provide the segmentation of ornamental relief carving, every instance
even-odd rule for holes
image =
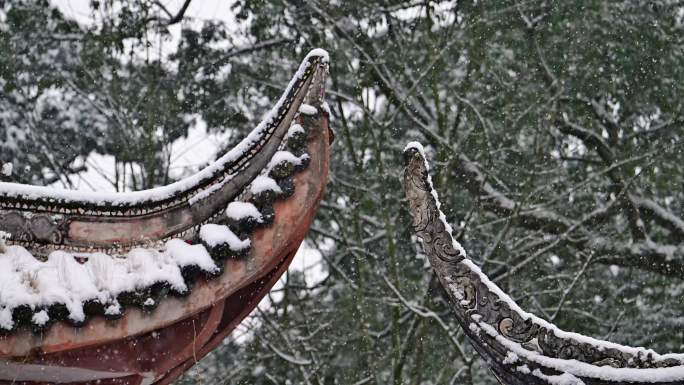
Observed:
[[[682,364],[678,360],[670,359],[656,361],[651,354],[634,354],[624,351],[567,337],[560,337],[552,330],[511,308],[510,303],[491,290],[489,286],[482,281],[482,277],[467,264],[463,262],[464,258],[453,246],[451,235],[440,218],[440,212],[430,184],[423,156],[416,150],[409,149],[405,154],[407,165],[404,175],[404,184],[413,221],[412,227],[422,242],[424,250],[452,301],[456,315],[462,325],[468,325],[475,321],[487,323],[502,336],[529,350],[533,350],[548,357],[579,361],[600,366],[608,365],[613,367],[632,368],[648,368],[677,366]],[[508,351],[503,345],[485,333],[472,337],[479,340],[474,343],[481,345],[490,345],[491,353]]]
[[[48,243],[59,245],[64,241],[64,233],[63,226],[65,222],[62,216],[47,214],[34,214],[26,212],[12,211],[4,211],[0,210],[0,231],[10,233],[9,242]]]
[[[426,254],[430,256],[435,256],[443,262],[455,265],[465,258],[454,247],[451,235],[447,231],[444,222],[440,220],[439,211],[430,190],[426,188],[429,184],[427,182],[428,175],[425,167],[407,168],[404,176],[406,192],[411,212],[413,216],[413,221],[412,226],[417,235],[422,239]]]

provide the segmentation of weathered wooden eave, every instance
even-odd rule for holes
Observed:
[[[250,163],[241,165],[240,171],[249,176],[238,180],[228,189],[225,184],[194,200],[207,212],[200,217],[188,219],[188,233],[161,234],[156,240],[179,237],[190,242],[201,242],[195,230],[208,219],[218,221],[228,202],[238,200],[254,202],[259,208],[269,208],[269,222],[240,230],[250,239],[251,247],[244,256],[209,249],[213,257],[222,264],[222,274],[215,276],[197,276],[191,284],[191,290],[182,296],[167,295],[152,309],[131,305],[116,321],[99,315],[90,315],[85,323],[76,326],[69,322],[57,321],[37,331],[23,325],[9,332],[0,330],[0,384],[41,384],[45,383],[96,384],[168,384],[217,346],[257,305],[288,267],[305,236],[316,212],[327,182],[331,137],[328,114],[324,104],[324,88],[328,67],[323,55],[311,55],[304,64],[303,84],[290,102],[289,93],[284,96],[282,118],[278,117],[273,132],[250,157]],[[248,191],[249,184],[272,159],[275,152],[284,149],[308,155],[305,167],[274,176],[284,192],[277,196],[255,196]],[[61,242],[54,242],[46,238],[43,242],[13,243],[42,251],[61,250],[81,250]],[[34,206],[12,208],[33,217],[35,208],[43,216],[45,207],[42,201],[33,200]],[[118,242],[98,244],[108,251],[122,251],[137,243]],[[107,223],[113,218],[111,213],[94,211],[87,213],[94,222]],[[157,215],[163,223],[168,211],[160,205],[145,215]],[[140,220],[140,215],[114,214],[115,220]],[[223,176],[216,174],[217,179],[186,196],[186,201],[196,193],[220,181]],[[295,138],[289,128],[300,124],[305,136]],[[52,199],[54,209],[65,203],[57,199]]]

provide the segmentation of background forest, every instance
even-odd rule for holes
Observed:
[[[310,48],[326,48],[331,57],[327,96],[336,137],[327,192],[306,244],[320,254],[320,277],[294,268],[256,313],[217,350],[199,363],[178,384],[495,384],[494,379],[459,331],[416,239],[409,233],[409,219],[400,180],[403,171],[402,148],[413,139],[427,146],[446,214],[471,258],[525,308],[563,328],[630,345],[647,345],[663,352],[684,350],[684,148],[684,6],[678,1],[615,0],[359,1],[289,0],[227,1],[217,12],[233,15],[230,22],[194,20],[185,13],[191,1],[92,0],[88,11],[96,22],[87,25],[73,21],[47,0],[0,0],[0,163],[12,162],[13,172],[0,178],[17,182],[87,188],[73,182],[90,168],[88,160],[94,153],[112,158],[112,170],[106,179],[114,191],[136,190],[165,184],[203,166],[172,167],[171,144],[185,137],[200,123],[233,145],[260,120]],[[173,40],[169,31],[180,26],[181,34]]]

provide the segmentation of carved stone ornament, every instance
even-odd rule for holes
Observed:
[[[450,299],[455,317],[476,350],[486,361],[501,384],[508,385],[562,384],[567,385],[593,384],[684,384],[684,354],[660,355],[649,349],[628,347],[560,330],[556,326],[520,309],[514,301],[486,277],[473,262],[465,257],[465,253],[452,236],[451,230],[439,208],[439,202],[431,182],[422,146],[413,142],[405,150],[406,169],[404,175],[404,186],[416,234],[421,238],[425,253]]]

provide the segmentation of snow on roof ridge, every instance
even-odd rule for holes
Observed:
[[[429,172],[429,165],[425,154],[425,150],[421,143],[417,142],[409,142],[403,151],[414,149],[420,153],[428,173],[427,178],[428,185],[435,200],[440,219],[445,226],[446,230],[451,238],[455,248],[461,252],[464,259],[460,262],[469,267],[472,271],[478,275],[482,283],[486,285],[490,291],[494,293],[507,303],[511,310],[519,314],[523,319],[531,321],[553,332],[557,337],[575,340],[579,342],[598,346],[604,348],[614,349],[637,356],[644,357],[650,355],[656,361],[660,361],[668,359],[674,359],[684,363],[684,353],[670,353],[660,354],[651,349],[640,347],[634,347],[597,339],[577,333],[564,331],[559,328],[555,325],[539,317],[520,308],[519,305],[485,275],[478,266],[473,263],[467,256],[465,251],[461,245],[453,238],[453,231],[444,214],[441,210],[438,194],[434,188]],[[684,368],[682,368],[680,379],[684,378]],[[646,370],[644,369],[630,369],[633,370]]]
[[[16,326],[14,309],[27,306],[33,313],[30,322],[35,326],[42,327],[50,323],[51,305],[63,305],[68,310],[67,318],[77,324],[85,322],[87,316],[83,305],[88,301],[97,301],[103,307],[105,316],[119,317],[126,302],[119,304],[120,294],[150,295],[148,290],[158,283],[166,285],[179,294],[187,292],[188,288],[185,278],[186,268],[199,270],[212,276],[223,271],[216,263],[234,253],[242,255],[251,248],[250,238],[241,239],[227,225],[205,224],[200,227],[198,237],[201,243],[192,245],[180,238],[169,238],[161,249],[136,247],[127,252],[123,258],[102,253],[71,253],[61,250],[50,253],[45,261],[39,260],[22,246],[5,246],[4,240],[9,234],[0,231],[0,329],[11,330]],[[276,180],[268,175],[272,168],[284,162],[298,166],[305,165],[310,156],[305,152],[298,156],[288,151],[281,150],[274,153],[263,173],[253,180],[249,188],[253,191],[262,192],[268,190],[283,192]],[[227,217],[238,220],[253,218],[259,224],[266,224],[263,215],[254,203],[234,200],[228,204],[225,210]],[[142,306],[154,307],[157,298],[140,298]],[[295,130],[305,132],[304,128],[297,124]]]
[[[276,193],[282,193],[282,190],[275,180],[267,175],[258,175],[252,182],[250,186],[250,192],[253,194],[257,194],[261,193],[265,191],[272,191]]]
[[[191,188],[203,180],[210,178],[227,163],[236,160],[245,153],[251,144],[257,141],[270,122],[278,115],[278,111],[285,102],[289,93],[311,64],[309,59],[318,57],[324,62],[328,62],[330,56],[324,49],[314,49],[307,54],[277,102],[264,116],[258,125],[237,145],[211,164],[194,174],[171,184],[150,189],[128,192],[114,192],[116,193],[66,190],[43,186],[37,186],[6,182],[0,182],[0,195],[15,197],[25,197],[31,199],[49,197],[71,201],[77,200],[86,203],[101,205],[107,203],[117,205],[128,203],[137,203],[152,200],[166,199],[181,191]]]
[[[323,63],[329,63],[329,54],[325,49],[319,48],[313,48],[315,49],[310,50],[306,56],[304,60],[306,61],[313,57],[320,57]]]
[[[290,163],[295,166],[299,166],[310,157],[305,153],[299,156],[294,155],[292,152],[288,151],[279,150],[273,155],[266,168],[270,170],[282,163]]]
[[[229,203],[226,209],[226,216],[231,219],[236,220],[240,220],[250,218],[257,221],[259,223],[263,222],[263,218],[262,215],[254,204],[250,202],[234,201]]]
[[[11,234],[10,234],[6,232],[0,231],[0,253],[4,253],[6,250],[6,246],[5,241],[10,238]]]
[[[569,382],[560,382],[559,385],[584,385],[583,381],[577,377],[591,378],[614,382],[618,381],[625,382],[658,383],[680,381],[684,378],[684,365],[653,368],[616,368],[609,365],[598,366],[590,363],[546,356],[534,351],[527,350],[518,343],[504,337],[491,326],[483,322],[479,322],[473,328],[477,333],[479,328],[515,354],[535,363],[569,375],[564,379]],[[548,383],[555,384],[551,379],[547,379]]]
[[[251,242],[249,238],[242,240],[234,233],[230,229],[227,225],[207,224],[200,227],[200,238],[208,247],[215,247],[227,244],[232,250],[239,251],[245,250],[249,248],[251,244]]]
[[[50,253],[45,262],[38,259],[22,246],[5,246],[4,240],[9,234],[0,231],[0,329],[12,330],[16,322],[12,311],[19,307],[27,307],[34,312],[30,322],[39,327],[47,325],[50,321],[50,306],[55,305],[64,305],[68,312],[68,319],[78,324],[87,320],[83,304],[92,300],[99,302],[104,308],[105,316],[119,316],[123,308],[119,302],[119,295],[123,293],[141,293],[159,283],[165,284],[178,294],[189,291],[184,276],[185,268],[195,268],[211,275],[221,272],[216,259],[222,259],[227,247],[231,253],[243,253],[251,248],[250,238],[241,239],[227,225],[205,224],[200,227],[198,236],[201,243],[192,245],[179,238],[168,239],[161,249],[136,247],[127,252],[123,258],[102,253],[71,253],[61,250]],[[250,188],[257,191],[281,191],[276,180],[267,175],[271,168],[283,162],[302,165],[308,157],[307,153],[297,156],[288,151],[275,152],[265,170],[266,174],[259,176],[252,181]],[[261,225],[265,223],[263,215],[254,203],[234,200],[228,204],[225,210],[227,217],[238,220],[252,218]],[[156,298],[141,298],[144,306],[154,306]]]
[[[415,149],[420,153],[427,173],[427,181],[436,204],[437,209],[439,213],[439,217],[445,226],[445,228],[452,240],[453,246],[467,261],[467,255],[465,250],[462,246],[453,236],[453,229],[446,219],[445,214],[441,210],[441,204],[436,191],[433,186],[433,183],[429,172],[430,168],[427,159],[424,148],[421,143],[414,141],[408,143],[404,150]]]

